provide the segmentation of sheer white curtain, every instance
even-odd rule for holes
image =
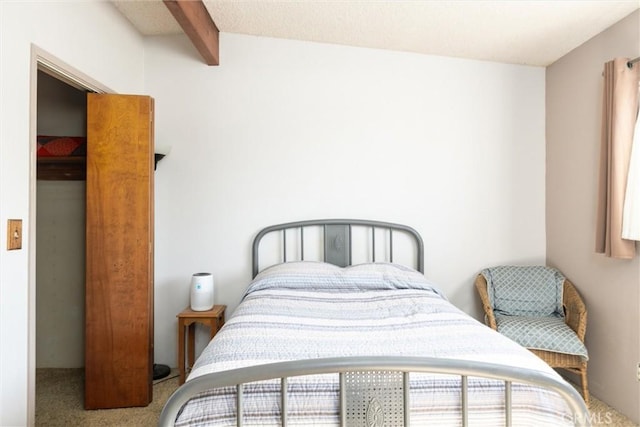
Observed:
[[[623,214],[622,235],[623,239],[636,240],[640,240],[640,116],[636,112],[636,121],[634,133],[633,142],[626,185]],[[640,66],[640,62],[633,66]]]

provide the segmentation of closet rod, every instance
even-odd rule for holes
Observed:
[[[631,60],[627,62],[627,64],[628,68],[632,68],[634,63],[640,62],[640,57],[638,57],[636,58]]]

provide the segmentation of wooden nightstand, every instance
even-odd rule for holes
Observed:
[[[194,311],[187,307],[182,312],[177,315],[178,321],[178,366],[180,374],[179,384],[183,384],[186,379],[186,374],[192,369],[195,359],[195,324],[200,323],[210,327],[210,339],[212,339],[224,324],[226,305],[215,305],[211,310],[205,311]],[[185,328],[188,328],[187,345],[187,351],[188,363],[185,368]]]

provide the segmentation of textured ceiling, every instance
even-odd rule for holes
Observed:
[[[570,51],[640,7],[640,0],[606,1],[590,0],[532,0],[471,1],[417,0],[204,0],[207,9],[221,32],[319,42],[511,63],[541,66],[547,66]],[[181,33],[181,28],[160,0],[132,1],[112,0],[116,6],[143,35],[151,35]]]

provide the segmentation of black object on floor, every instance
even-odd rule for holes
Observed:
[[[153,380],[156,380],[161,379],[167,377],[170,373],[170,369],[167,365],[159,364],[154,364],[153,367]]]

